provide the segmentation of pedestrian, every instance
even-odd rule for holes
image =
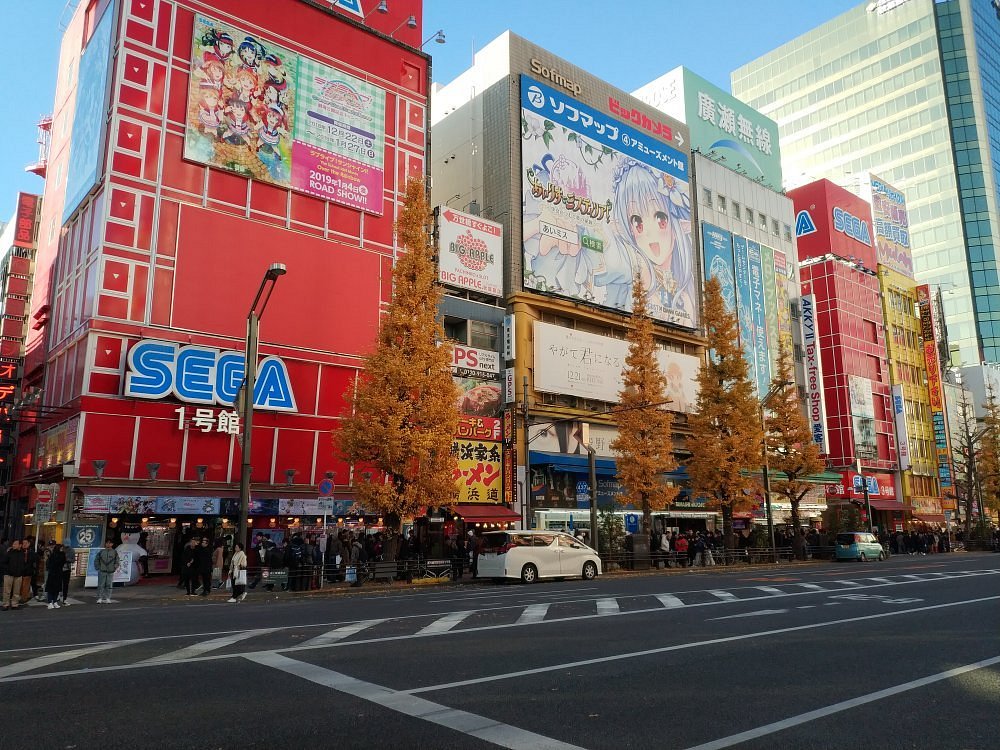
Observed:
[[[368,561],[367,553],[361,540],[360,536],[356,535],[353,540],[351,547],[350,558],[350,564],[355,567],[356,577],[354,582],[351,587],[359,587],[363,584],[364,573],[361,567]]]
[[[8,549],[4,559],[4,570],[2,600],[0,608],[5,611],[9,609],[19,609],[22,582],[25,566],[25,556],[22,548],[22,542],[14,540]]]
[[[60,604],[63,606],[69,606],[68,593],[70,583],[76,558],[74,550],[70,547],[64,547],[64,550],[66,559],[60,574],[61,582],[61,595]]]
[[[222,587],[225,581],[224,568],[225,546],[222,539],[216,540],[214,549],[212,553],[212,571],[213,587],[217,589]]]
[[[22,578],[21,600],[27,602],[33,597],[39,596],[39,587],[37,579],[38,563],[38,555],[35,546],[35,537],[29,536],[22,545],[22,551],[25,556],[25,566]]]
[[[67,560],[62,544],[55,544],[46,561],[46,569],[47,575],[45,585],[45,590],[48,609],[56,609],[60,606],[58,601],[62,586],[62,572]]]
[[[210,594],[212,587],[213,552],[210,546],[210,540],[207,536],[201,538],[200,543],[195,550],[195,563],[197,570],[195,581],[195,590],[200,580],[202,586],[201,595],[206,597]]]
[[[228,602],[233,603],[243,601],[246,597],[248,559],[243,546],[242,542],[236,542],[234,546],[234,553],[230,562],[230,566],[229,571],[232,582],[232,594]]]
[[[119,555],[113,544],[113,540],[106,539],[102,550],[95,556],[94,565],[98,575],[97,604],[103,604],[112,603],[111,594],[113,583],[113,576],[119,565]]]
[[[478,561],[483,549],[484,543],[481,529],[477,527],[471,539],[472,549],[472,554],[471,573],[473,579],[478,578]]]
[[[195,596],[198,582],[198,569],[197,564],[198,548],[200,545],[200,541],[199,537],[192,537],[182,551],[181,562],[181,574],[185,587],[187,596]]]
[[[680,567],[686,567],[688,560],[689,543],[686,536],[682,534],[679,534],[675,543],[674,548],[676,552],[676,561]]]
[[[148,532],[144,530],[140,532],[138,539],[137,544],[142,550],[138,560],[138,563],[142,572],[142,578],[149,578],[148,557]]]

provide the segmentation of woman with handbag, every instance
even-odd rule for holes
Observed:
[[[246,598],[247,573],[248,559],[241,542],[236,542],[234,552],[230,564],[230,574],[232,582],[232,595],[227,602],[233,603],[241,601]]]

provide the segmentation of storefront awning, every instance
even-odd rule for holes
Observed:
[[[556,453],[541,451],[530,451],[530,461],[533,466],[540,466],[544,465],[551,466],[553,470],[586,474],[590,470],[587,455]],[[614,459],[597,457],[595,461],[597,474],[607,476],[616,474],[616,463]]]
[[[946,522],[944,514],[920,514],[914,513],[912,517],[916,521],[932,524],[939,524],[944,525]]]
[[[521,520],[521,515],[503,505],[487,504],[458,504],[451,507],[452,512],[460,516],[465,522],[517,522]]]
[[[901,501],[896,500],[869,498],[869,503],[873,509],[884,511],[897,511],[901,512],[904,510],[904,506]]]

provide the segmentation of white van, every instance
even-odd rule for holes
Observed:
[[[515,530],[483,533],[483,547],[478,560],[478,576],[488,578],[518,578],[525,583],[533,583],[542,578],[582,577],[585,581],[593,579],[603,571],[598,553],[569,534],[556,531],[529,531]]]

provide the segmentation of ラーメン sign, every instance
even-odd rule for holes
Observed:
[[[124,395],[144,399],[159,399],[171,396],[187,403],[229,406],[234,404],[244,378],[245,362],[244,354],[195,345],[181,345],[174,342],[143,340],[132,347],[128,354]],[[279,357],[270,356],[260,360],[254,392],[254,406],[259,409],[292,412],[296,411],[296,403],[286,365]]]
[[[444,207],[438,210],[439,262],[439,280],[445,284],[498,297],[503,295],[503,252],[502,229],[500,224]]]

